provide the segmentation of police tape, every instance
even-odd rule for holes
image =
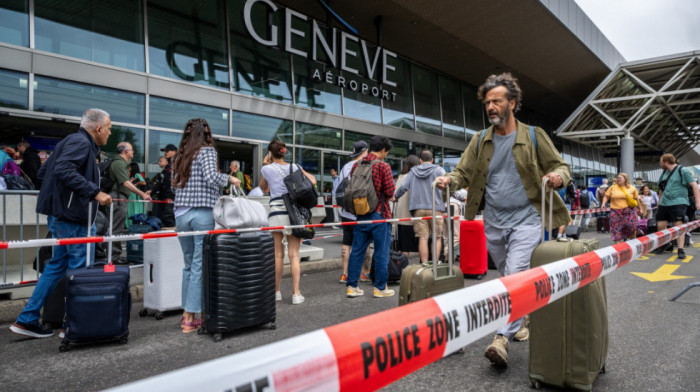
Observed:
[[[582,215],[590,213],[595,213],[606,212],[610,211],[610,208],[606,207],[601,208],[588,209],[580,210],[574,210],[570,211],[570,215]]]
[[[622,267],[637,258],[691,230],[700,226],[700,220],[684,225],[555,262],[501,278],[346,322],[236,354],[116,387],[113,391],[148,391],[153,390],[190,391],[194,389],[237,391],[366,390],[375,390],[391,383],[476,341],[500,328]]]
[[[227,233],[237,233],[261,231],[280,231],[288,229],[307,228],[316,228],[340,226],[350,226],[383,223],[405,222],[409,221],[428,220],[432,220],[431,216],[425,217],[399,218],[372,220],[366,220],[343,222],[336,222],[301,225],[277,226],[236,229],[221,229],[197,231],[181,232],[170,231],[110,236],[93,236],[89,237],[36,239],[17,241],[0,241],[0,249],[13,249],[68,245],[141,240],[174,237],[183,237],[201,235],[207,235]],[[461,217],[454,217],[454,220],[461,220]],[[442,215],[443,219],[447,215]]]

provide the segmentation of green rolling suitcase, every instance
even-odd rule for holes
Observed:
[[[448,230],[447,243],[448,252],[447,256],[448,264],[438,264],[436,260],[425,265],[409,265],[403,270],[400,281],[399,296],[399,306],[431,297],[459,289],[464,288],[464,280],[463,275],[459,267],[453,265],[453,258],[452,223],[447,225]],[[435,227],[436,221],[434,182],[433,185],[433,217],[432,222],[433,228],[432,233],[433,255],[437,258],[437,240]],[[448,213],[447,220],[451,223],[452,221],[451,209],[447,208]]]
[[[598,374],[604,372],[608,348],[608,319],[605,281],[603,277],[556,301],[530,314],[529,368],[528,373],[531,385],[537,388],[543,384],[586,391],[590,391]],[[531,257],[531,268],[537,267],[556,261],[598,249],[600,243],[594,239],[542,242],[534,251]]]

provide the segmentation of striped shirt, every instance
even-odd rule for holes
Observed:
[[[216,150],[212,147],[203,147],[193,161],[190,176],[184,188],[175,188],[175,197],[174,202],[176,207],[203,207],[212,208],[218,199],[220,188],[227,184],[229,176],[226,174],[218,172],[217,167],[217,155]]]

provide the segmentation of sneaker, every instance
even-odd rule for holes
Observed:
[[[666,252],[673,252],[674,246],[674,245],[670,243],[668,244],[667,244],[664,250]]]
[[[347,282],[347,276],[346,274],[342,274],[339,280],[339,283],[343,283],[343,284]]]
[[[38,322],[36,323],[29,324],[17,321],[16,323],[9,327],[10,331],[17,334],[35,338],[45,338],[50,337],[54,335],[54,331],[51,329],[42,327]]]
[[[275,297],[277,302],[282,300],[282,296],[281,291],[276,291]]]
[[[516,341],[527,341],[529,338],[529,315],[526,315],[524,319],[523,323],[519,330],[515,334],[513,339]]]
[[[686,255],[684,249],[678,249],[677,255],[677,259],[678,259],[682,260],[686,258]]]
[[[508,353],[508,340],[505,336],[501,335],[496,335],[491,345],[488,346],[485,352],[485,356],[494,364],[501,367],[507,367]]]
[[[375,298],[379,298],[388,297],[394,296],[395,294],[394,290],[393,290],[386,288],[383,290],[381,290],[375,287],[374,289],[374,293],[373,294]]]
[[[371,282],[371,280],[369,276],[363,272],[362,274],[361,272],[360,282]]]
[[[292,304],[296,305],[299,304],[303,303],[305,300],[304,296],[300,294],[298,295],[294,294],[292,297]]]
[[[352,298],[364,295],[364,291],[358,287],[347,286],[346,297]]]

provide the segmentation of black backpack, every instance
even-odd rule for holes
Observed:
[[[336,189],[335,196],[335,204],[339,206],[344,206],[344,198],[345,190],[347,187],[350,181],[350,177],[349,176],[344,178],[343,179],[338,185]]]
[[[110,193],[116,182],[111,178],[110,171],[110,167],[114,160],[115,159],[106,159],[98,164],[98,168],[100,177],[100,182],[99,187],[101,192]]]
[[[586,209],[590,207],[590,195],[588,190],[582,190],[580,194],[580,205],[582,209]]]

